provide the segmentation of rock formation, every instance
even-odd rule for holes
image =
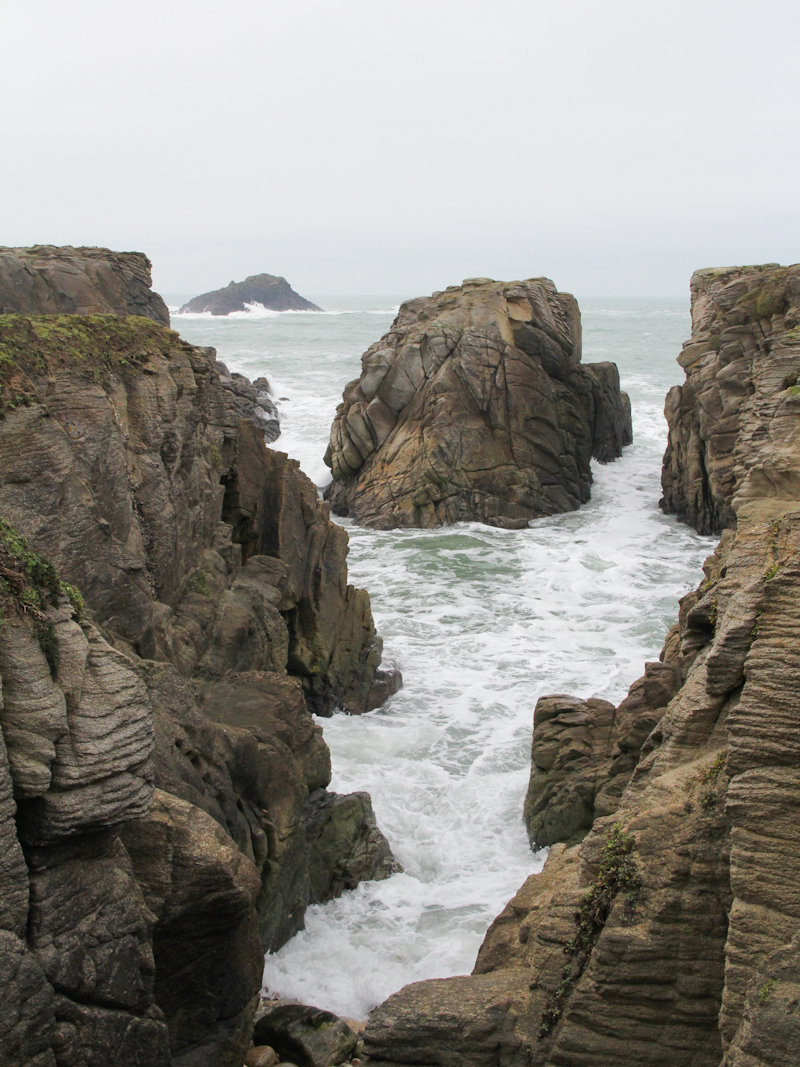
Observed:
[[[800,944],[797,884],[800,879],[800,759],[797,713],[800,684],[800,512],[798,435],[800,412],[793,376],[800,372],[800,335],[795,335],[794,267],[699,272],[692,281],[694,337],[684,350],[688,383],[667,399],[671,443],[665,459],[665,488],[700,528],[728,524],[698,589],[684,598],[661,655],[617,709],[603,701],[550,696],[537,704],[526,820],[534,845],[552,844],[543,873],[529,878],[489,930],[471,976],[409,985],[372,1012],[364,1038],[370,1061],[383,1064],[581,1067],[772,1067],[800,1061]],[[708,321],[715,321],[720,344],[708,342]]]
[[[558,292],[547,278],[508,283],[473,278],[437,294],[403,303],[390,331],[363,354],[361,377],[347,385],[333,425],[325,461],[333,470],[333,482],[326,493],[335,514],[348,515],[374,528],[424,527],[470,519],[506,528],[524,527],[532,518],[575,509],[590,499],[591,458],[608,463],[632,440],[629,399],[621,390],[615,363],[581,364],[581,317],[574,297]]]
[[[248,419],[263,431],[265,443],[270,444],[280,436],[279,412],[271,398],[271,391],[268,379],[261,377],[252,382],[243,375],[236,372],[231,373],[225,364],[220,361],[215,362],[221,386],[230,393],[230,399],[239,417]]]
[[[42,315],[77,314],[104,314],[145,316],[167,327],[170,323],[169,311],[162,298],[151,290],[151,263],[144,254],[133,252],[114,252],[106,248],[37,245],[27,248],[0,247],[0,314],[20,313]]]
[[[780,515],[800,497],[796,469],[796,443],[792,434],[798,399],[797,345],[800,340],[800,266],[782,267],[772,265],[697,271],[691,279],[692,307],[692,334],[678,360],[687,374],[685,385],[672,387],[665,403],[670,435],[662,472],[663,509],[707,534],[736,526],[736,514]]]
[[[297,294],[291,287],[285,278],[268,274],[262,274],[248,277],[242,282],[237,283],[232,280],[225,288],[199,295],[188,302],[180,308],[179,314],[187,312],[198,313],[208,312],[214,315],[225,315],[235,312],[248,311],[248,305],[257,304],[268,310],[279,311],[321,311],[321,308]]]
[[[145,316],[0,316],[0,592],[3,614],[0,630],[0,834],[0,970],[5,982],[0,1014],[0,1063],[23,1067],[137,1063],[142,1067],[239,1067],[250,1042],[265,948],[276,948],[302,926],[305,907],[396,868],[365,793],[342,797],[327,792],[331,756],[309,711],[366,710],[397,686],[400,678],[379,669],[381,650],[366,593],[346,584],[347,539],[294,461],[265,447],[263,429],[240,415],[233,393],[222,386],[212,349],[196,349]]]

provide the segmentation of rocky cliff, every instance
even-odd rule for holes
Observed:
[[[347,539],[294,461],[265,447],[262,429],[239,415],[232,392],[221,384],[212,349],[196,349],[145,316],[0,316],[0,591],[2,595],[0,744],[0,967],[5,991],[0,1006],[0,1065],[78,1067],[92,1064],[239,1067],[250,1040],[265,948],[276,948],[301,927],[306,906],[395,869],[391,853],[375,822],[367,794],[329,794],[330,756],[310,711],[366,710],[395,689],[399,679],[379,671],[381,651],[366,593],[347,584]]]
[[[248,311],[248,305],[258,304],[268,310],[279,311],[322,311],[319,307],[301,296],[294,291],[285,278],[268,274],[261,274],[247,277],[243,282],[236,283],[232,281],[224,288],[197,296],[181,307],[179,312],[208,313],[215,315],[226,315],[233,312]]]
[[[133,252],[115,252],[104,248],[37,245],[27,248],[0,247],[0,314],[20,313],[45,315],[106,313],[121,316],[145,316],[167,327],[170,323],[169,312],[162,298],[151,289],[151,263],[144,254]]]
[[[680,492],[697,527],[728,525],[697,590],[684,598],[661,655],[617,709],[603,701],[550,696],[536,708],[526,819],[533,845],[552,844],[542,875],[530,877],[490,928],[471,976],[410,985],[373,1011],[364,1037],[371,1061],[402,1064],[547,1065],[551,1067],[776,1067],[800,1060],[800,839],[800,752],[798,748],[800,537],[797,434],[800,424],[795,378],[800,371],[800,338],[794,337],[794,267],[699,272],[693,279],[693,338],[684,349],[688,383],[667,399],[671,441],[665,460],[665,492]],[[708,341],[710,320],[719,341]]]
[[[548,278],[509,283],[474,278],[432,296],[404,302],[389,332],[363,354],[361,377],[347,386],[332,427],[326,462],[333,470],[333,482],[326,494],[336,514],[349,515],[368,526],[384,529],[407,526],[428,527],[466,519],[508,528],[524,527],[531,518],[571,510],[590,500],[591,458],[610,462],[632,439],[629,399],[620,389],[617,368],[613,363],[581,364],[581,317],[574,297],[558,292]]]
[[[782,515],[800,496],[796,465],[795,410],[799,404],[797,354],[800,343],[800,266],[781,267],[772,265],[696,271],[691,280],[692,335],[678,359],[686,374],[685,385],[672,387],[665,403],[670,435],[662,474],[663,508],[706,534],[735,527],[737,514]]]

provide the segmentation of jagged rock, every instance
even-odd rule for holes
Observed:
[[[524,807],[524,818],[533,850],[559,842],[575,842],[592,827],[595,818],[613,814],[637,764],[643,743],[662,716],[670,700],[682,684],[680,651],[669,639],[662,653],[662,662],[645,664],[645,675],[632,684],[628,696],[617,708],[608,702],[594,698],[585,701],[567,696],[541,697],[535,708],[530,780]]]
[[[162,298],[151,290],[151,262],[140,252],[114,252],[106,248],[36,245],[24,248],[0,247],[0,315],[13,313],[57,315],[66,314],[105,314],[145,316],[164,326],[170,326],[169,312]]]
[[[663,509],[707,534],[734,527],[739,513],[768,519],[798,506],[800,483],[794,436],[800,409],[800,331],[800,265],[786,267],[771,265],[696,271],[692,278],[692,338],[685,343],[679,361],[686,373],[686,384],[672,387],[667,397],[665,411],[670,430],[662,471]]]
[[[524,527],[531,518],[572,510],[590,499],[591,457],[604,462],[615,459],[632,439],[629,399],[620,391],[617,368],[612,362],[582,366],[580,312],[572,295],[559,293],[547,278],[508,283],[473,278],[440,294],[405,302],[389,332],[362,356],[362,376],[347,386],[332,427],[326,462],[333,470],[333,483],[325,493],[336,514],[349,515],[368,526],[383,529],[405,526],[431,527],[441,523],[472,519],[507,528]]]
[[[371,1013],[364,1041],[371,1060],[401,1064],[488,1064],[491,1051],[506,1067],[773,1067],[796,1060],[800,1028],[797,985],[800,771],[797,718],[800,666],[796,637],[800,624],[800,503],[795,413],[785,383],[790,336],[783,331],[794,301],[788,271],[777,274],[781,291],[769,287],[770,270],[762,269],[753,288],[754,269],[695,275],[695,325],[702,323],[719,284],[733,316],[741,315],[739,339],[769,328],[777,344],[753,356],[756,401],[733,391],[734,441],[683,449],[672,418],[664,485],[685,493],[686,515],[702,529],[733,521],[705,566],[701,586],[681,601],[678,623],[669,632],[659,665],[651,665],[617,710],[598,702],[549,697],[534,732],[532,790],[534,837],[547,829],[547,797],[561,821],[552,836],[585,835],[578,846],[553,845],[541,875],[531,877],[489,930],[472,977],[409,985]],[[709,390],[693,414],[701,421],[724,392],[716,348],[698,336],[684,399],[697,387]],[[607,909],[598,908],[602,886],[611,886],[608,847],[621,836],[628,842],[631,882],[608,891]],[[695,496],[698,455],[720,460]],[[733,336],[721,331],[720,353]],[[613,768],[623,754],[626,763],[618,775]],[[725,476],[724,454],[733,458]]]
[[[256,869],[211,817],[194,805],[157,790],[152,810],[145,820],[128,824],[121,833],[137,879],[156,922],[152,940],[156,971],[155,996],[168,1021],[173,1065],[206,1063],[227,1067],[239,1067],[248,1045],[262,967],[254,904],[261,885]]]
[[[349,1060],[356,1048],[358,1036],[344,1020],[330,1012],[298,1004],[280,1004],[274,1007],[267,1006],[266,1012],[257,1020],[254,1030],[254,1041],[259,1045],[270,1045],[284,1061],[288,1060],[300,1067],[334,1067]]]
[[[294,310],[305,311],[322,311],[319,307],[297,294],[283,277],[266,274],[249,276],[242,282],[238,283],[231,281],[226,288],[202,294],[194,298],[181,307],[179,313],[189,312],[198,313],[209,312],[214,315],[226,315],[231,313],[250,310],[247,305],[259,304],[267,310],[282,311]]]
[[[387,849],[361,794],[353,802],[364,814],[352,837],[307,833],[307,799],[330,780],[330,756],[308,706],[345,702],[362,711],[381,687],[380,650],[366,594],[346,584],[346,541],[285,456],[274,460],[253,420],[242,419],[219,379],[213,350],[196,349],[146,318],[0,316],[0,339],[9,358],[0,366],[0,496],[2,559],[0,810],[0,967],[6,992],[0,1017],[0,1061],[25,1067],[86,1067],[88,1063],[169,1067],[241,1067],[260,988],[264,945],[275,948],[300,927],[323,856],[331,860],[332,893],[351,883],[367,843],[379,864]],[[9,521],[83,593],[86,606],[38,556],[32,569],[51,583],[14,601],[24,568],[6,556],[18,539]],[[160,789],[150,812],[154,777]]]
[[[233,405],[240,417],[250,419],[264,434],[265,443],[270,444],[280,436],[279,412],[271,398],[271,391],[267,379],[262,377],[252,382],[243,375],[236,372],[231,373],[223,362],[216,361],[216,367],[222,387],[230,393]]]
[[[310,867],[310,903],[324,902],[340,895],[344,890],[354,888],[362,881],[381,880],[401,869],[393,857],[387,841],[377,826],[369,794],[361,792],[342,796],[322,789],[310,795],[305,814],[304,824],[312,856]]]

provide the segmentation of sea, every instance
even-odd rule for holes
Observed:
[[[540,872],[547,854],[530,850],[522,818],[536,700],[544,694],[561,693],[620,701],[647,661],[657,659],[667,630],[677,618],[678,599],[699,583],[702,562],[716,543],[659,511],[660,467],[668,430],[662,413],[666,391],[684,377],[675,359],[690,331],[688,300],[581,299],[584,362],[614,360],[632,402],[634,442],[619,460],[605,466],[594,463],[592,501],[576,512],[534,521],[525,530],[505,531],[469,522],[430,530],[375,532],[337,518],[350,534],[349,581],[368,590],[386,661],[402,669],[404,687],[381,708],[366,715],[319,719],[332,754],[334,791],[366,790],[403,872],[383,881],[364,883],[332,902],[308,908],[305,929],[265,960],[264,991],[362,1020],[374,1005],[411,981],[470,973],[487,927],[528,876]],[[335,410],[345,384],[359,375],[361,353],[389,329],[403,296],[308,297],[325,309],[322,313],[250,311],[219,317],[176,313],[182,298],[171,296],[172,325],[188,342],[216,348],[220,360],[251,378],[268,377],[283,427],[274,447],[296,458],[321,490],[331,478],[323,459]]]

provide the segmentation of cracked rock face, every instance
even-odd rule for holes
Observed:
[[[162,298],[151,289],[151,263],[144,254],[133,252],[115,252],[104,248],[37,245],[25,248],[0,247],[0,314],[105,314],[146,316],[164,326],[170,325],[169,311]]]
[[[363,354],[361,377],[347,386],[332,427],[326,462],[332,469],[334,481],[326,493],[335,514],[348,515],[374,528],[427,527],[468,519],[506,528],[522,527],[534,517],[572,510],[590,499],[590,460],[611,461],[632,441],[629,399],[620,391],[617,367],[611,363],[582,365],[580,312],[572,295],[559,293],[548,278],[509,283],[474,278],[437,294],[404,303],[390,331]]]
[[[705,534],[735,527],[737,514],[772,517],[795,505],[800,495],[800,474],[796,460],[800,426],[800,267],[771,265],[696,271],[691,280],[692,334],[678,360],[686,373],[686,382],[669,390],[665,410],[670,432],[662,471],[663,509]]]
[[[0,315],[0,340],[11,358],[0,365],[0,510],[5,538],[12,527],[84,596],[82,615],[63,594],[32,616],[13,597],[12,550],[3,541],[3,615],[0,631],[0,1063],[22,1067],[80,1067],[105,1063],[143,1067],[240,1067],[249,1044],[266,949],[277,948],[302,927],[306,906],[396,869],[366,794],[329,794],[330,754],[310,710],[363,712],[392,691],[392,673],[379,671],[381,649],[366,593],[347,584],[347,539],[296,464],[265,446],[263,426],[243,412],[220,380],[213,350],[196,349],[146,317]]]
[[[684,597],[658,663],[650,664],[617,708],[601,700],[545,696],[537,703],[525,816],[533,846],[552,845],[543,872],[530,877],[490,927],[471,976],[409,985],[372,1012],[365,1034],[366,1052],[375,1064],[532,1067],[771,1067],[800,1061],[800,946],[797,884],[800,880],[800,751],[797,740],[800,693],[800,456],[792,376],[800,370],[794,330],[796,268],[768,267],[697,272],[692,279],[693,336],[681,355],[688,381],[666,401],[671,434],[662,472],[666,503],[702,531],[726,527],[698,589]],[[616,832],[629,835],[636,890],[614,891],[592,930],[588,951],[578,949],[587,901],[602,883],[607,844]]]

